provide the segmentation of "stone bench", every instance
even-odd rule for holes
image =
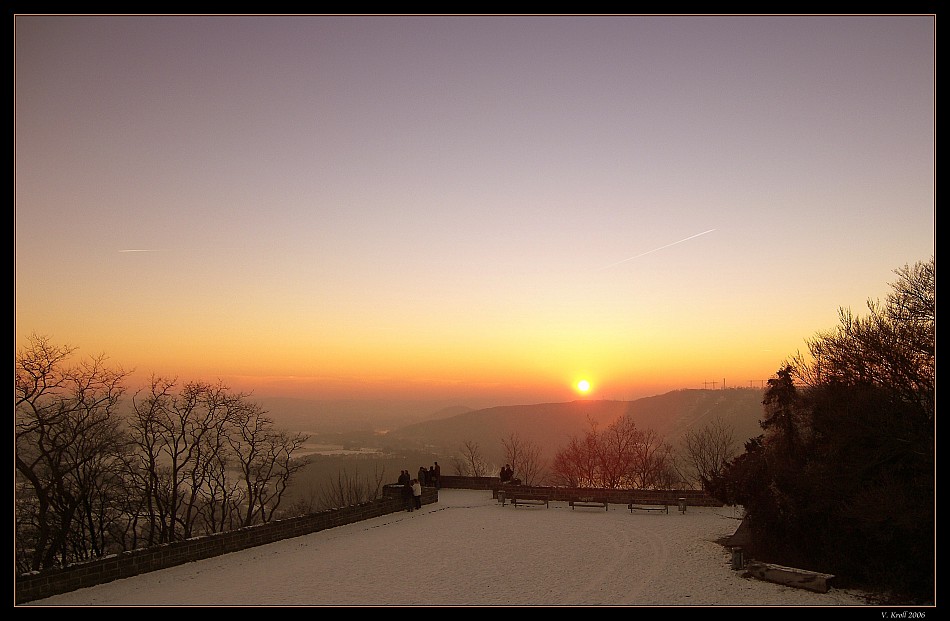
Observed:
[[[797,588],[800,588],[820,593],[827,593],[830,587],[829,582],[835,575],[759,562],[751,562],[746,565],[746,574],[759,579]]]

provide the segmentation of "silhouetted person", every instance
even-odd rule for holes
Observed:
[[[428,474],[424,466],[420,466],[418,473],[418,479],[421,485],[431,486],[431,481],[429,481]]]
[[[436,488],[441,488],[441,472],[440,467],[437,461],[434,464],[434,477],[432,482]]]

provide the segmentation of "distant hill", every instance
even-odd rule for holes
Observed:
[[[251,399],[261,404],[278,427],[311,433],[325,433],[377,432],[382,429],[387,430],[427,420],[443,418],[457,415],[471,410],[471,408],[440,401],[381,400],[320,400],[284,397],[260,397]]]
[[[583,437],[593,420],[601,429],[621,416],[631,416],[640,428],[653,430],[677,447],[687,431],[703,428],[718,418],[733,429],[737,447],[741,450],[744,441],[761,433],[763,389],[736,388],[721,390],[681,390],[633,401],[581,400],[570,402],[495,407],[465,412],[451,417],[415,423],[391,431],[385,435],[388,444],[423,448],[442,455],[455,455],[466,441],[476,442],[482,455],[493,465],[504,463],[503,440],[514,434],[541,447],[544,459],[549,459],[573,437]]]

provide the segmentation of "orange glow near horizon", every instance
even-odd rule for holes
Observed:
[[[488,334],[475,330],[452,337],[452,329],[433,325],[423,339],[417,329],[408,332],[420,340],[377,334],[375,338],[342,328],[331,340],[323,333],[297,333],[295,340],[273,328],[257,331],[230,326],[201,332],[178,330],[176,339],[165,338],[157,331],[122,329],[114,333],[85,331],[82,341],[62,339],[56,334],[47,334],[53,343],[75,346],[77,360],[104,353],[109,363],[135,373],[130,379],[130,390],[145,386],[152,375],[187,381],[221,382],[233,390],[264,396],[340,399],[457,399],[460,404],[488,402],[497,405],[520,403],[570,401],[578,397],[629,400],[681,389],[709,386],[746,387],[766,381],[802,341],[789,335],[771,335],[768,351],[761,346],[762,334],[745,339],[700,338],[700,333],[685,333],[672,340],[612,339],[586,331],[581,334],[553,330],[549,338],[539,332]],[[17,349],[24,345],[27,335],[17,333]],[[578,387],[581,379],[589,382],[587,392]],[[246,336],[229,337],[227,331]],[[576,369],[566,376],[564,368]]]

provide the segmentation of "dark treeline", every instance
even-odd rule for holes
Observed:
[[[894,271],[898,277],[884,303],[868,301],[869,315],[861,319],[842,308],[838,327],[808,340],[808,356],[800,353],[786,362],[769,382],[764,401],[763,434],[746,442],[745,451],[707,479],[705,488],[725,502],[744,505],[757,559],[835,574],[841,584],[849,583],[883,594],[887,601],[925,604],[934,602],[935,554],[935,263],[932,259]]]

